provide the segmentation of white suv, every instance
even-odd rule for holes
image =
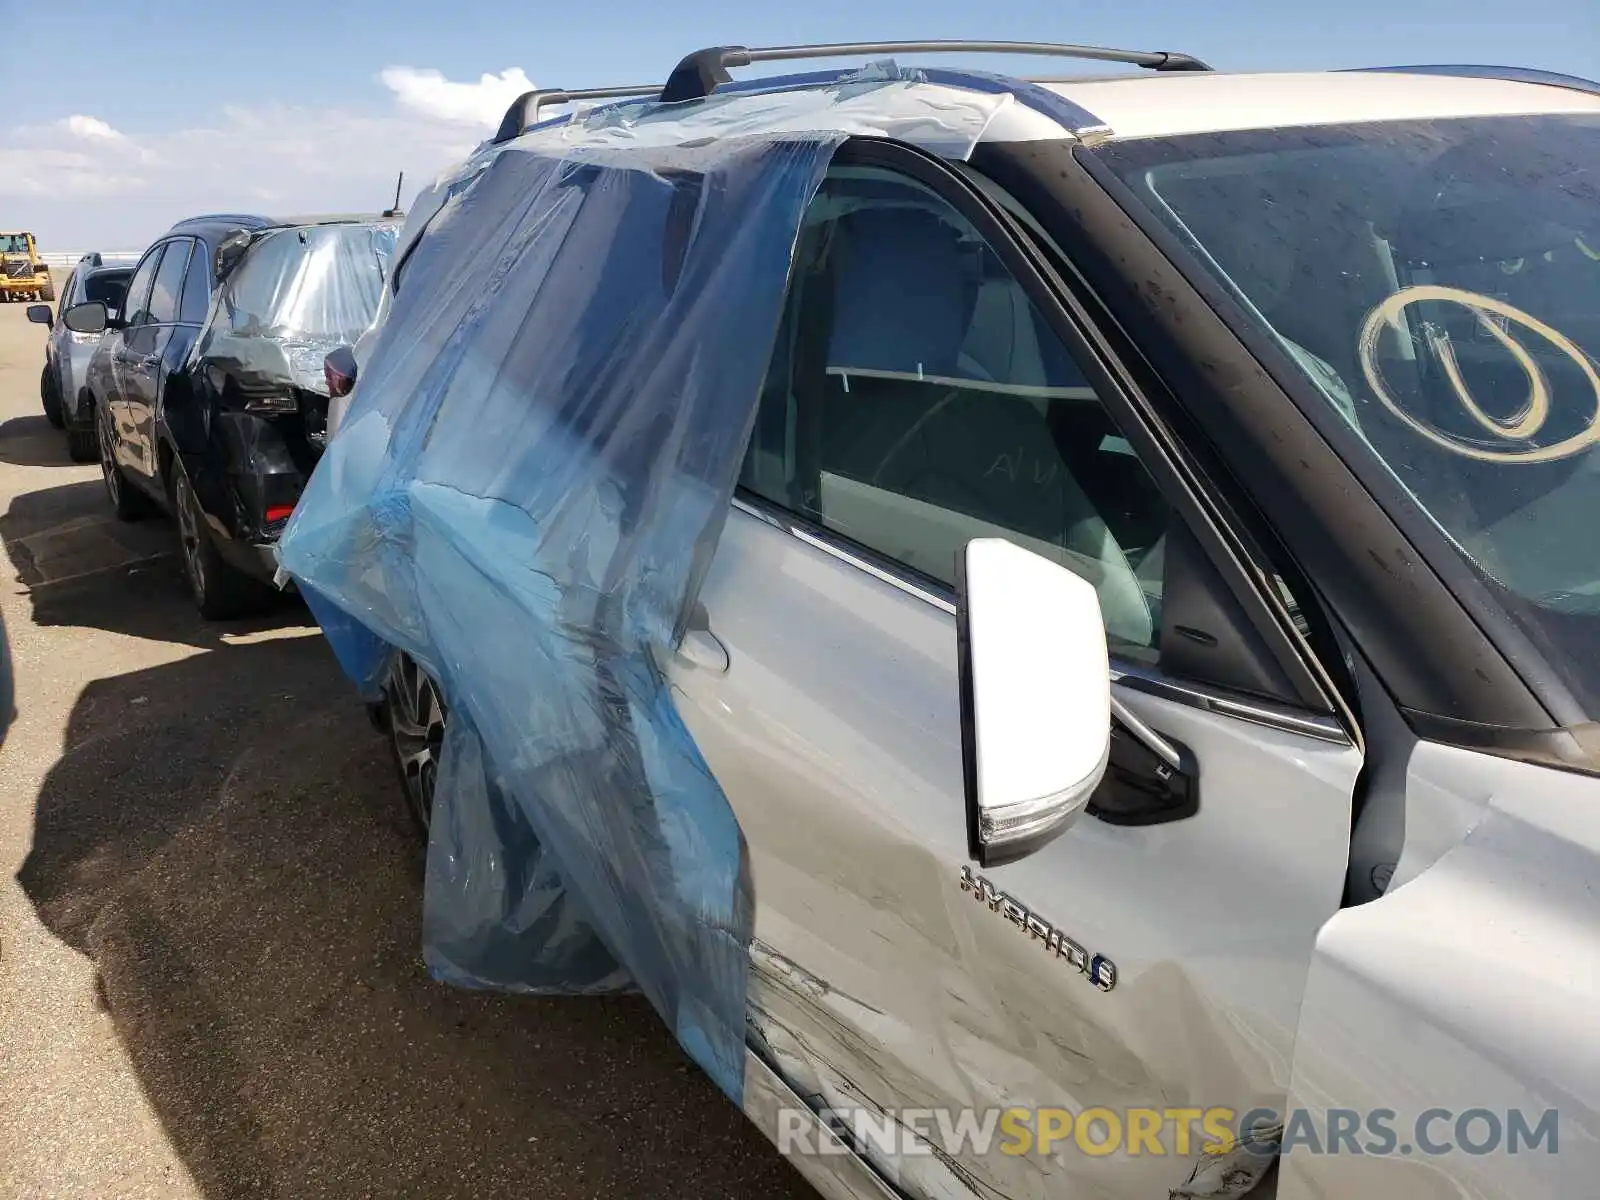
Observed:
[[[1600,85],[1483,67],[1224,76],[1183,55],[1051,46],[919,44],[707,50],[686,58],[659,95],[524,128],[520,116],[413,208],[386,309],[344,421],[283,539],[282,560],[317,606],[349,672],[375,696],[395,649],[443,691],[423,939],[435,974],[455,982],[532,991],[639,985],[692,1054],[830,1196],[1282,1195],[1555,1197],[1589,1188],[1600,1164],[1600,520]],[[933,51],[1031,53],[1132,63],[1153,75],[1050,82],[903,65]],[[728,66],[831,55],[892,56],[900,64],[732,83]]]

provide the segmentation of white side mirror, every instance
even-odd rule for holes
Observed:
[[[981,866],[994,866],[1025,856],[1064,832],[1088,803],[1105,772],[1110,751],[1111,701],[1106,639],[1096,592],[1091,584],[1061,566],[1003,539],[987,538],[968,541],[957,561],[957,625],[969,851]]]

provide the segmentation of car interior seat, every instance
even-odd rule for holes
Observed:
[[[815,426],[796,469],[811,482],[816,514],[824,523],[940,580],[952,580],[956,552],[971,537],[1008,536],[1070,567],[1096,584],[1108,633],[1139,645],[1150,643],[1153,626],[1149,605],[1128,560],[1064,461],[1040,404],[1039,385],[1002,378],[1015,365],[1017,344],[1037,336],[1030,322],[1018,339],[991,331],[985,344],[968,340],[984,284],[984,247],[932,211],[865,209],[843,215],[836,224],[828,262],[830,331],[821,360],[801,364],[802,390],[814,397],[802,403],[798,421]],[[975,353],[992,355],[974,371]],[[991,294],[990,304],[1013,303]]]

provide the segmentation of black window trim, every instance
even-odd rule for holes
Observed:
[[[201,330],[208,324],[212,307],[219,289],[215,276],[215,266],[214,251],[203,236],[191,235],[191,255],[179,294],[178,319],[174,325]],[[206,315],[196,322],[182,320],[184,295],[197,256],[203,264],[208,288],[206,303]]]
[[[159,270],[159,255],[164,253],[166,244],[171,238],[163,237],[149,247],[136,263],[129,279],[129,287],[125,289],[121,315],[124,322],[124,329],[131,328],[126,325],[130,302],[138,299],[132,294],[131,285],[136,279],[146,262],[154,256],[157,260],[150,278],[150,285],[144,296],[145,301],[149,300],[155,277]]]
[[[1168,680],[1156,669],[1115,659],[1112,673],[1125,684],[1197,706],[1241,715],[1255,709],[1258,722],[1303,733],[1315,727],[1325,739],[1362,746],[1361,731],[1353,710],[1312,648],[1301,638],[1246,541],[1235,533],[1229,517],[1203,495],[1203,477],[1187,463],[1179,441],[1162,426],[1155,412],[1087,312],[1034,244],[1033,238],[972,182],[934,156],[901,143],[874,138],[851,138],[834,153],[833,166],[875,166],[898,173],[931,190],[974,225],[1014,277],[1079,366],[1167,502],[1185,520],[1300,694],[1287,725],[1272,702],[1260,703],[1187,681]],[[735,493],[735,507],[938,607],[954,612],[953,594],[947,586],[741,487]]]
[[[183,271],[179,279],[173,316],[171,320],[148,322],[149,326],[156,329],[171,328],[185,324],[177,319],[181,312],[183,285],[187,279],[189,266],[197,240],[188,234],[165,238],[163,256],[152,278],[152,298],[155,279],[159,277],[165,265],[165,253],[169,251],[174,243],[182,241],[187,244],[188,252],[185,257]]]
[[[73,298],[73,290],[79,284],[80,272],[75,266],[69,273],[65,283],[60,291],[57,306],[56,318],[58,321],[75,302]]]

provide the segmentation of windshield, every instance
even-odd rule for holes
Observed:
[[[1382,466],[1387,477],[1437,524],[1500,597],[1591,713],[1600,712],[1600,330],[1600,115],[1415,121],[1201,135],[1106,144],[1096,151],[1158,220],[1190,244],[1202,264],[1286,352],[1318,401],[1312,419],[1330,418],[1347,431],[1333,443]]]
[[[26,233],[7,233],[0,235],[0,253],[11,254],[30,254],[30,235]]]

